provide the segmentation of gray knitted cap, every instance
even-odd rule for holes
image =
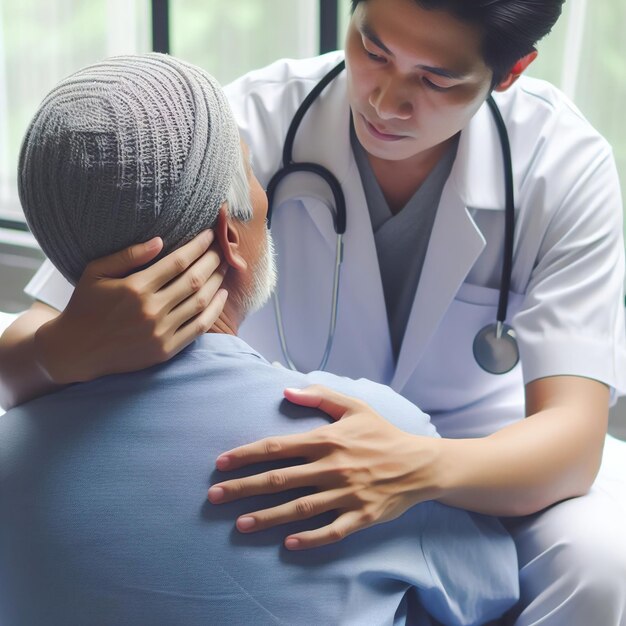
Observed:
[[[76,284],[87,262],[158,235],[164,239],[164,254],[189,240],[202,229],[212,227],[229,191],[240,152],[238,128],[224,94],[217,81],[201,69],[166,55],[147,55],[114,57],[81,70],[61,82],[45,99],[30,125],[21,148],[18,177],[20,198],[29,227],[47,256],[68,280]]]

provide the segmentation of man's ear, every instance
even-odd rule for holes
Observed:
[[[517,61],[508,74],[494,89],[496,92],[503,92],[513,85],[516,81],[527,68],[536,58],[539,53],[535,50],[534,50]]]
[[[241,256],[240,251],[241,239],[239,229],[240,225],[231,220],[228,215],[228,210],[225,202],[220,208],[215,228],[215,233],[224,259],[229,266],[237,270],[243,271],[247,269],[247,261]]]

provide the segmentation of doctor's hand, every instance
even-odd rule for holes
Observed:
[[[332,417],[336,422],[302,434],[272,437],[234,449],[219,456],[216,462],[217,469],[223,471],[236,469],[254,463],[299,457],[305,459],[307,463],[213,485],[209,490],[208,499],[216,505],[249,496],[279,492],[295,488],[314,487],[317,492],[269,509],[254,512],[238,517],[237,528],[242,532],[253,532],[297,520],[307,519],[328,511],[336,511],[338,515],[332,523],[321,528],[288,536],[285,540],[285,547],[292,550],[312,548],[336,542],[356,531],[396,518],[416,503],[437,498],[441,494],[437,482],[440,454],[439,439],[411,435],[393,426],[363,402],[321,386],[312,386],[302,390],[286,389],[284,396],[292,402],[304,406],[318,408]]]
[[[222,311],[227,295],[221,287],[225,270],[218,253],[210,247],[214,239],[213,231],[204,231],[189,242],[146,269],[130,273],[157,257],[163,246],[162,239],[156,238],[92,262],[86,267],[64,312],[39,328],[34,337],[39,364],[53,383],[62,384],[92,380],[106,374],[135,371],[167,360],[211,327]]]

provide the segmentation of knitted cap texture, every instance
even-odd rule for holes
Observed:
[[[240,142],[237,126],[223,91],[215,79],[199,68],[163,54],[114,57],[81,70],[61,82],[44,100],[29,127],[21,149],[18,177],[20,198],[29,227],[47,256],[68,280],[75,284],[89,261],[159,235],[164,241],[163,255],[186,242],[203,229],[212,227],[230,188],[237,161],[240,157]]]

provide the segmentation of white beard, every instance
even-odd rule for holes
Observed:
[[[260,309],[269,299],[276,285],[277,275],[274,245],[269,229],[266,229],[266,236],[262,251],[258,262],[253,272],[251,288],[241,295],[242,312],[244,318],[248,315]]]

